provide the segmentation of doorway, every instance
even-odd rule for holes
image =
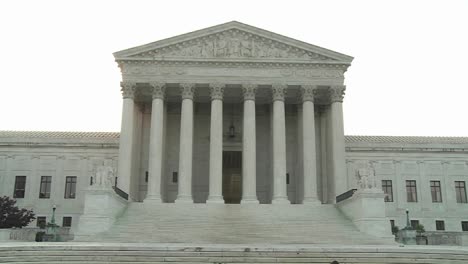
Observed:
[[[223,183],[222,187],[223,197],[226,204],[238,204],[241,202],[242,190],[242,151],[223,151]]]

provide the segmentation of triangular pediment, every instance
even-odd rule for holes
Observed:
[[[232,60],[237,61],[241,60],[256,61],[292,61],[315,62],[332,62],[349,64],[353,58],[349,56],[335,52],[290,38],[234,21],[231,22],[189,33],[114,53],[116,60],[161,59],[215,60],[227,61]]]

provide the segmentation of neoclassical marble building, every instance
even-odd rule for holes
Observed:
[[[225,24],[118,52],[114,54],[122,72],[123,114],[119,154],[119,187],[137,201],[148,199],[166,202],[223,202],[223,186],[234,201],[244,203],[316,203],[320,202],[333,203],[336,195],[345,191],[345,160],[342,105],[344,90],[344,73],[352,61],[351,57],[236,22]],[[135,177],[148,170],[148,193],[141,193],[139,189],[140,179]],[[164,179],[161,175],[176,175],[178,184]],[[288,187],[287,182],[301,182],[300,187]],[[327,170],[325,179],[318,178],[322,170]],[[240,159],[237,163],[227,164],[230,159]]]
[[[360,189],[357,178],[359,169],[371,167],[375,175],[375,185],[384,190],[386,220],[401,227],[406,225],[405,208],[411,210],[411,219],[423,224],[427,230],[468,231],[468,207],[465,184],[468,179],[468,138],[344,136],[343,127],[344,74],[352,61],[352,57],[237,22],[224,24],[117,52],[114,56],[122,74],[121,90],[123,97],[121,133],[27,132],[0,131],[0,195],[15,196],[21,206],[33,208],[38,216],[50,218],[50,208],[56,203],[59,218],[72,218],[71,226],[75,228],[84,211],[86,191],[90,185],[97,166],[105,164],[115,169],[114,185],[126,195],[131,203],[157,204],[237,204],[249,206],[257,204],[319,206],[337,204],[336,197],[352,189]]]

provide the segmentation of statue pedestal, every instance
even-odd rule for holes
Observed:
[[[126,207],[128,202],[116,194],[115,191],[107,187],[99,186],[91,186],[85,191],[84,212],[79,220],[78,229],[75,233],[75,241],[85,241],[96,234],[107,231],[112,226],[116,219],[123,211]]]
[[[9,241],[10,239],[10,235],[12,231],[12,229],[8,228],[4,229],[0,229],[0,241]]]
[[[416,230],[403,229],[398,231],[398,242],[407,245],[415,245],[417,244],[416,237]]]
[[[371,188],[369,189],[361,189],[355,192],[353,196],[336,204],[336,205],[356,226],[361,232],[377,237],[387,239],[394,242],[394,237],[391,232],[390,223],[386,217],[384,197],[384,194],[382,190],[377,188]]]

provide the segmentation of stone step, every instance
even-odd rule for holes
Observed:
[[[258,243],[267,242],[279,244],[289,243],[334,244],[338,243],[351,245],[356,244],[388,244],[389,242],[362,233],[333,205],[239,205],[175,204],[130,203],[127,209],[109,231],[98,235],[90,240],[94,241],[123,242],[168,242],[181,243],[185,242],[202,243]]]
[[[187,244],[160,244],[150,243],[146,244],[114,243],[5,243],[0,245],[0,263],[73,263],[77,264],[82,263],[92,264],[103,263],[193,263],[264,263],[329,263],[334,260],[344,263],[357,263],[394,264],[408,263],[445,264],[455,264],[468,263],[468,248],[454,247],[410,246],[405,247],[391,246],[345,246],[341,245],[327,246],[299,245],[227,245],[220,244],[216,245],[208,244],[193,245]]]

